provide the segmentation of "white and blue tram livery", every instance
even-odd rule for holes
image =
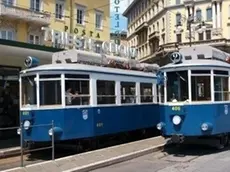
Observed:
[[[52,64],[37,66],[21,71],[20,76],[20,93],[21,101],[20,105],[21,113],[20,119],[23,124],[23,130],[18,131],[23,133],[24,139],[29,142],[47,142],[52,140],[50,136],[52,133],[50,127],[31,127],[35,125],[48,124],[54,121],[54,132],[56,141],[62,141],[89,138],[123,132],[127,132],[135,130],[153,128],[159,121],[159,107],[157,103],[156,78],[156,71],[160,68],[156,65],[141,64],[134,60],[108,56],[76,50],[70,50],[54,53]],[[29,58],[26,63],[32,65],[33,58]]]
[[[161,98],[160,103],[160,114],[161,112],[160,123],[156,126],[161,131],[163,136],[167,138],[172,138],[172,141],[178,143],[186,143],[186,142],[210,144],[221,148],[228,144],[228,140],[230,131],[230,113],[229,109],[230,105],[230,99],[229,94],[230,86],[230,82],[229,78],[230,74],[230,68],[229,59],[230,55],[224,52],[210,46],[198,46],[196,47],[192,47],[180,49],[179,52],[174,52],[171,56],[172,63],[165,65],[160,68],[161,73],[161,77],[163,81],[159,89],[159,93]]]

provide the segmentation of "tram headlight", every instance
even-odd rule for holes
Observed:
[[[207,131],[209,127],[208,128],[208,124],[205,123],[204,122],[201,126],[202,131]]]
[[[23,125],[24,129],[27,130],[29,129],[31,125],[30,121],[26,120]]]
[[[175,115],[172,120],[173,124],[175,125],[179,125],[181,122],[181,117],[177,115]]]
[[[212,130],[212,124],[210,123],[203,123],[201,126],[201,130],[203,131],[207,131]]]
[[[20,135],[21,135],[21,128],[18,128],[17,130],[17,134]]]
[[[156,127],[157,127],[158,130],[162,130],[164,126],[164,124],[165,123],[161,122],[159,123],[158,123]]]
[[[52,136],[53,134],[53,129],[51,128],[48,132],[49,136]]]

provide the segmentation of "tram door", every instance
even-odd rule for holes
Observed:
[[[19,125],[19,71],[22,70],[18,67],[10,67],[0,66],[0,128],[11,127],[15,127]],[[15,136],[16,137],[17,136],[15,130],[9,130],[2,132],[0,130],[0,139],[6,139],[11,138]]]

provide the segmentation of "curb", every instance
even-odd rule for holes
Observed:
[[[21,148],[19,147],[14,147],[16,148],[12,148],[0,151],[0,159],[11,157],[13,156],[20,155]]]
[[[62,172],[86,172],[94,170],[108,166],[119,163],[126,161],[149,154],[155,152],[156,152],[163,149],[164,147],[170,145],[168,144],[163,144],[155,146],[146,149],[130,153],[116,157],[108,159],[108,160],[101,161],[94,163],[89,164],[84,166],[78,167],[64,171]]]

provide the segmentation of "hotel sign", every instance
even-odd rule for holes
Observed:
[[[109,42],[105,41],[100,45],[100,44],[95,43],[98,41],[91,38],[84,37],[72,34],[65,32],[56,31],[47,27],[42,27],[42,29],[44,32],[44,40],[47,41],[51,41],[55,46],[55,44],[59,44],[65,46],[73,46],[77,49],[81,49],[83,48],[92,51],[96,52],[96,48],[97,46],[101,46],[102,52],[102,53],[107,54],[115,53],[117,55],[122,57],[131,58],[136,58],[137,54],[137,52],[135,48],[128,47],[124,45],[118,45],[113,42]]]

